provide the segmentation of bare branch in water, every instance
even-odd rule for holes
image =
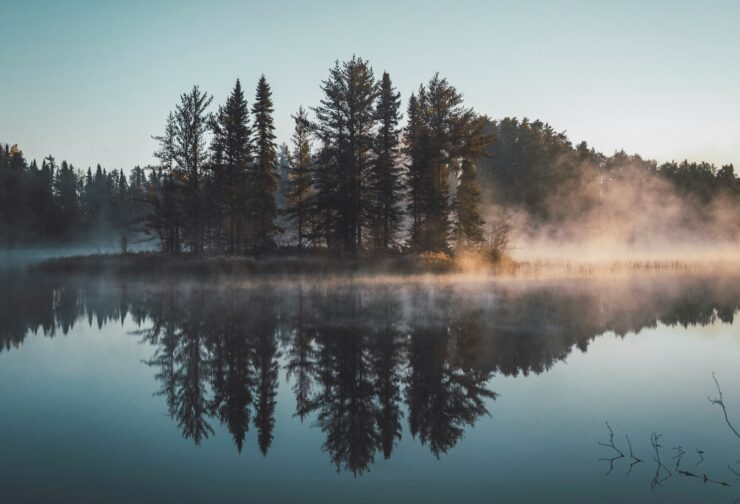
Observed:
[[[654,433],[651,436],[651,444],[655,452],[654,460],[657,464],[655,476],[651,482],[651,488],[661,485],[663,481],[669,479],[673,474],[662,462],[660,456],[660,449],[663,446],[659,444],[660,434]],[[668,475],[661,478],[661,468]]]
[[[629,448],[629,452],[630,458],[634,461],[630,463],[629,469],[625,475],[626,476],[628,476],[631,472],[634,466],[639,463],[644,462],[640,459],[634,455],[632,447],[631,442],[628,435],[626,433],[625,435]]]
[[[676,459],[676,462],[675,469],[678,470],[679,468],[680,463],[684,454],[686,453],[684,449],[680,446],[677,447],[674,447],[673,450],[676,451],[676,455],[672,458]]]
[[[711,404],[720,405],[723,411],[725,420],[727,424],[736,436],[740,439],[740,434],[732,424],[729,419],[726,407],[723,399],[723,395],[719,384],[714,372],[713,371],[712,375],[716,385],[718,393],[718,398],[714,399],[707,397]]]
[[[696,449],[697,454],[699,455],[700,459],[697,463],[697,466],[704,462],[704,453],[706,453],[702,450]]]
[[[723,486],[731,486],[727,482],[715,480],[712,479],[705,474],[702,476],[683,470],[679,470],[678,473],[684,476],[693,478],[703,480],[704,483],[711,483]]]
[[[735,470],[728,464],[727,467],[736,477],[737,480],[740,481],[740,472],[739,472]]]
[[[624,457],[624,453],[615,446],[614,441],[614,435],[613,431],[608,422],[609,421],[605,421],[605,423],[610,433],[610,440],[608,444],[599,442],[599,445],[611,448],[617,452],[617,453],[623,457]]]
[[[618,454],[611,458],[600,458],[599,461],[609,461],[609,469],[604,476],[608,476],[613,470],[614,461],[624,458],[624,453],[615,446],[614,441],[614,433],[607,420],[606,425],[610,433],[609,443],[605,443],[599,442],[599,445],[613,449],[616,453]]]

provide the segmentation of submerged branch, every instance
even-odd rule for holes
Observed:
[[[651,436],[651,444],[655,452],[654,460],[657,464],[655,476],[653,478],[651,482],[651,488],[661,485],[663,481],[668,479],[674,475],[663,463],[660,457],[660,449],[663,446],[659,444],[659,440],[662,435],[654,432]],[[661,468],[668,475],[661,478]]]
[[[681,446],[677,446],[679,447],[674,447],[673,450],[676,451],[676,455],[673,458],[677,460],[676,461],[675,469],[678,470],[683,456],[686,452]]]
[[[613,457],[609,458],[606,457],[598,459],[601,461],[609,461],[609,469],[604,476],[608,476],[614,469],[613,465],[615,461],[624,458],[624,453],[615,446],[614,441],[614,433],[607,420],[605,422],[610,434],[609,443],[605,443],[599,442],[598,444],[602,446],[610,448],[618,454]]]
[[[740,439],[740,434],[730,421],[727,411],[726,406],[723,399],[723,394],[715,374],[713,371],[712,375],[716,385],[718,393],[718,398],[714,399],[707,397],[711,404],[718,405],[722,408],[725,420],[727,424],[736,436]]]
[[[715,480],[711,479],[706,473],[700,476],[689,471],[684,470],[680,470],[677,472],[681,475],[692,478],[703,480],[704,483],[711,483],[723,486],[730,487],[729,483],[723,481]]]
[[[632,460],[633,460],[630,465],[629,469],[625,475],[626,476],[628,476],[631,472],[635,465],[644,462],[639,458],[634,455],[632,447],[631,442],[628,435],[626,433],[625,435],[629,449],[629,455]]]
[[[728,464],[727,467],[736,477],[737,480],[740,481],[740,472],[739,472],[734,469]]]
[[[704,462],[704,451],[702,450],[696,449],[696,451],[700,458],[696,465],[698,466],[699,465]]]

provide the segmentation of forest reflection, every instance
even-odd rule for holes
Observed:
[[[734,278],[685,277],[681,278],[512,282],[467,285],[451,284],[365,284],[326,282],[225,287],[177,284],[16,277],[4,283],[0,308],[0,351],[19,347],[29,334],[39,332],[51,337],[84,322],[98,328],[130,318],[139,327],[132,334],[155,349],[146,364],[154,370],[160,394],[183,436],[199,444],[212,435],[218,422],[228,430],[238,451],[243,449],[249,428],[256,430],[258,449],[267,455],[273,440],[278,383],[282,371],[288,377],[295,403],[294,415],[302,421],[317,423],[324,435],[323,448],[338,471],[360,474],[372,465],[376,456],[391,457],[406,424],[409,433],[437,457],[455,447],[466,429],[488,413],[495,397],[493,376],[541,373],[566,357],[576,347],[585,352],[591,339],[610,330],[620,336],[662,323],[669,325],[709,324],[717,320],[730,323],[740,307],[740,288]]]

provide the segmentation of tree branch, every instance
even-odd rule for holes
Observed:
[[[723,411],[725,420],[727,424],[736,436],[740,439],[740,434],[732,424],[729,419],[726,407],[723,399],[723,395],[719,384],[714,372],[713,371],[712,375],[716,385],[718,393],[718,398],[714,399],[707,397],[711,404],[719,405]]]

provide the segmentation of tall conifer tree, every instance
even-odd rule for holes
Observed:
[[[455,236],[458,247],[466,248],[480,244],[484,240],[483,229],[484,221],[480,214],[481,195],[477,181],[475,168],[472,162],[466,159],[462,162],[460,180],[457,189],[455,204],[456,216]]]
[[[367,61],[354,57],[341,65],[337,62],[330,72],[329,78],[322,83],[323,96],[320,107],[314,108],[317,120],[313,128],[321,144],[319,153],[316,180],[318,211],[324,213],[326,220],[326,241],[330,248],[351,253],[357,252],[363,245],[363,229],[366,225],[370,208],[371,194],[369,190],[368,178],[373,158],[372,150],[376,120],[374,107],[377,94],[377,87],[372,69]]]
[[[232,255],[238,250],[245,234],[246,221],[248,217],[246,204],[249,169],[252,161],[251,131],[249,124],[249,111],[239,79],[224,106],[220,107],[213,124],[214,135],[212,149],[214,156],[213,165],[215,173],[216,196],[219,213],[219,228],[223,225],[225,233],[225,250]]]
[[[420,88],[414,110],[410,110],[407,131],[407,153],[410,153],[412,171],[410,175],[412,186],[411,202],[413,206],[412,241],[419,250],[440,251],[447,250],[451,231],[451,207],[449,199],[450,178],[458,169],[463,159],[474,159],[483,155],[485,146],[491,139],[484,132],[485,118],[477,115],[472,109],[464,107],[462,95],[444,79],[436,74],[425,87]]]
[[[255,100],[252,110],[254,117],[254,165],[253,178],[250,182],[252,191],[251,200],[251,214],[253,225],[252,239],[254,252],[259,252],[273,248],[275,244],[275,238],[280,229],[275,222],[277,212],[275,194],[278,188],[277,169],[277,148],[274,131],[272,93],[266,79],[263,74],[258,83]]]
[[[177,166],[176,170],[178,179],[183,180],[181,205],[183,209],[183,218],[184,230],[191,254],[200,254],[203,250],[204,221],[203,216],[203,193],[202,180],[208,157],[206,146],[206,135],[210,129],[211,123],[211,116],[207,110],[213,98],[201,90],[195,85],[189,93],[181,95],[181,102],[177,105],[174,117],[175,132],[174,143],[174,157]]]
[[[288,178],[287,213],[291,220],[295,223],[299,250],[303,249],[309,222],[309,206],[312,190],[312,183],[310,170],[311,162],[310,123],[306,112],[301,106],[297,114],[293,116],[295,126],[292,138],[293,150],[290,161],[290,170]]]
[[[392,85],[389,74],[384,71],[379,87],[376,109],[376,117],[378,129],[374,143],[374,159],[370,176],[370,189],[373,193],[369,219],[371,224],[372,238],[375,249],[385,251],[395,245],[403,217],[400,203],[402,199],[402,168],[398,161],[400,129],[397,127],[400,120],[400,95]]]

